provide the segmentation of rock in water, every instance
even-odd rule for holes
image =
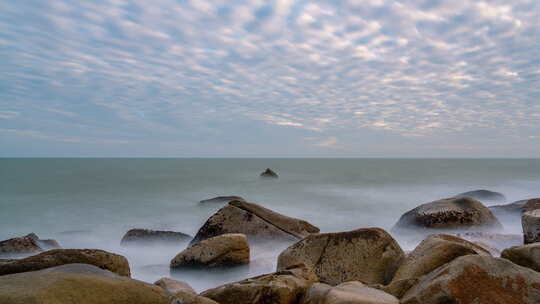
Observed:
[[[181,244],[187,242],[193,238],[186,234],[180,232],[168,231],[160,231],[145,229],[131,229],[125,234],[121,240],[121,246],[140,245],[157,245],[161,244],[166,245],[176,245]]]
[[[522,216],[522,225],[524,236],[524,243],[527,244],[538,242],[540,242],[540,208],[535,210],[529,211],[524,212]]]
[[[222,208],[209,218],[203,226],[199,230],[191,244],[219,235],[229,233],[241,233],[246,235],[249,239],[254,241],[261,240],[272,240],[270,239],[295,241],[310,234],[320,232],[318,228],[303,220],[289,217],[272,211],[256,204],[243,201],[232,201],[226,206]]]
[[[540,209],[540,198],[536,198],[527,200],[524,205],[523,210],[524,212],[528,211],[532,211],[538,209]]]
[[[278,178],[278,174],[269,168],[268,167],[265,171],[260,174],[260,177],[263,178]]]
[[[488,207],[495,215],[505,213],[513,213],[521,215],[521,214],[524,210],[526,204],[528,200],[520,200],[509,204],[499,205],[492,206]]]
[[[130,277],[130,268],[127,259],[123,256],[96,249],[53,249],[28,257],[22,259],[14,260],[8,263],[0,264],[0,275],[5,275],[23,272],[34,271],[69,264],[88,264],[96,266],[102,269],[107,270],[122,276]]]
[[[31,236],[19,237],[13,238],[6,240],[0,242],[0,256],[21,255],[26,255],[34,253],[44,251],[39,245],[35,236],[29,235]]]
[[[221,304],[297,304],[303,296],[309,286],[316,282],[316,276],[305,268],[300,267],[247,279],[242,281],[223,285],[204,292],[200,295],[209,298]]]
[[[250,255],[250,250],[246,236],[242,234],[224,234],[204,240],[184,250],[171,260],[170,268],[189,267],[223,267],[240,265],[249,263]]]
[[[278,271],[296,265],[304,264],[315,272],[321,282],[334,285],[349,281],[360,281],[370,284],[386,284],[391,280],[397,268],[404,257],[404,253],[396,241],[384,230],[377,228],[366,228],[345,232],[318,234],[310,235],[286,249],[278,256]]]
[[[529,268],[538,272],[540,272],[540,243],[531,244],[520,246],[515,246],[504,250],[501,254],[501,258],[509,260],[518,265]]]
[[[403,214],[392,230],[398,233],[406,229],[421,228],[454,230],[475,228],[477,230],[488,230],[503,227],[500,223],[487,207],[477,200],[467,197],[461,198],[449,198],[423,204]]]
[[[540,303],[540,273],[515,264],[507,260],[488,256],[468,255],[456,259],[423,277],[420,281],[405,294],[401,300],[401,304],[437,304],[448,303],[471,304],[484,304],[495,303],[499,304],[524,303]]]
[[[245,201],[245,199],[239,196],[218,196],[216,197],[204,200],[201,200],[200,203],[227,203],[231,201],[237,200],[241,201]]]
[[[173,294],[180,292],[187,293],[196,294],[196,291],[188,284],[184,282],[175,280],[173,279],[164,277],[155,282],[154,284],[162,288],[168,293],[172,295]]]
[[[483,189],[478,190],[470,191],[456,195],[457,198],[468,197],[484,202],[488,201],[491,202],[504,202],[506,201],[506,197],[502,194],[501,193]]]
[[[334,287],[323,283],[314,283],[308,290],[305,297],[302,299],[301,304],[399,304],[399,300],[393,296],[380,290],[369,287],[360,282],[354,281],[350,282],[346,282]]]

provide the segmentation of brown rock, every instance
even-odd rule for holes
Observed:
[[[540,303],[540,273],[517,265],[507,260],[488,256],[472,255],[460,257],[425,276],[402,297],[401,304],[435,304],[448,303],[471,304],[509,304]]]
[[[532,244],[512,247],[504,250],[501,255],[501,258],[507,259],[518,265],[529,268],[536,271],[540,272],[540,243],[534,243]]]
[[[193,238],[186,234],[180,232],[168,231],[160,231],[145,229],[131,229],[125,234],[121,240],[121,246],[138,245],[157,245],[161,244],[168,245],[176,245],[185,243],[191,240]]]
[[[315,283],[309,288],[301,303],[302,304],[399,304],[399,300],[395,297],[378,289],[368,287],[361,282],[353,281],[349,282],[343,283],[334,287],[323,283]]]
[[[123,276],[130,276],[130,270],[128,262],[126,258],[122,256],[97,249],[53,249],[31,256],[22,259],[14,260],[8,263],[0,264],[0,275],[4,275],[23,272],[34,271],[58,266],[68,264],[90,264]]]
[[[538,242],[540,242],[540,209],[534,209],[536,210],[527,211],[523,213],[522,218],[522,224],[524,240],[524,243],[527,244]]]
[[[204,240],[186,249],[173,258],[170,263],[171,268],[188,267],[219,267],[240,265],[249,263],[250,251],[246,236],[242,234],[224,234]]]
[[[0,242],[0,256],[5,256],[30,254],[42,251],[44,250],[40,247],[35,239],[31,237],[17,237],[6,240]]]
[[[194,294],[183,292],[179,292],[172,296],[172,299],[171,304],[220,304],[213,300],[205,297]]]
[[[535,198],[527,200],[523,207],[523,212],[532,211],[538,209],[540,209],[540,198]]]
[[[313,270],[321,282],[334,285],[344,282],[357,280],[370,284],[384,284],[390,281],[404,256],[403,251],[395,240],[384,230],[377,228],[365,228],[347,232],[331,233],[311,235],[289,247],[278,256],[278,271],[285,269],[293,265],[304,264]]]
[[[175,280],[170,278],[164,277],[153,283],[156,285],[162,288],[168,293],[172,295],[180,292],[185,293],[196,294],[196,291],[188,284],[184,282]]]

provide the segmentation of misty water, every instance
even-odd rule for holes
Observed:
[[[99,248],[124,255],[129,259],[133,278],[151,282],[165,276],[170,276],[169,261],[188,245],[183,243],[177,246],[121,247],[120,240],[125,232],[133,228],[178,231],[193,235],[207,219],[224,204],[199,204],[200,200],[222,195],[236,195],[286,215],[304,219],[321,228],[322,232],[342,231],[365,227],[379,227],[389,230],[404,212],[420,204],[475,189],[488,189],[504,193],[508,202],[540,196],[540,160],[512,159],[423,159],[141,159],[0,159],[0,240],[35,232],[42,238],[54,238],[65,248]],[[187,282],[200,291],[220,284],[274,271],[278,253],[291,244],[283,243],[252,244],[251,265],[227,270],[174,272],[173,277]],[[521,223],[514,218],[502,218],[505,233],[521,233]],[[276,180],[260,180],[257,175],[268,167],[274,169],[281,177]],[[410,251],[416,244],[398,239],[402,248]],[[488,201],[486,205],[496,204]]]

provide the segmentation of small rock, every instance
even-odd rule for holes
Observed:
[[[43,251],[43,250],[38,244],[36,240],[32,237],[17,237],[6,240],[0,242],[0,256],[25,255]]]
[[[242,234],[225,234],[204,240],[186,249],[173,258],[171,262],[171,268],[190,267],[223,267],[240,265],[249,263],[250,253],[249,247],[246,236]]]
[[[524,212],[522,216],[522,226],[524,234],[524,243],[527,244],[538,242],[540,242],[540,208],[535,210],[529,211]]]
[[[125,234],[121,240],[121,246],[140,245],[157,245],[161,244],[166,245],[178,245],[189,241],[193,238],[186,234],[180,232],[168,231],[161,231],[145,229],[131,229]]]
[[[216,197],[204,200],[201,200],[200,203],[227,203],[231,201],[237,200],[241,201],[245,201],[245,199],[239,196],[218,196]]]
[[[265,171],[260,174],[260,177],[263,178],[278,178],[278,174],[269,168],[268,167]]]
[[[501,258],[509,260],[518,265],[529,268],[538,272],[540,272],[540,243],[535,243],[521,246],[515,246],[504,250],[501,254]]]
[[[457,195],[455,196],[459,198],[464,197],[469,197],[483,202],[487,201],[494,202],[504,202],[506,201],[506,197],[502,194],[501,193],[483,189],[479,189],[481,190],[468,191]]]
[[[360,282],[353,281],[349,282],[343,283],[334,287],[323,283],[315,283],[309,288],[305,296],[301,302],[301,304],[399,304],[399,300],[394,296],[377,289],[371,288]]]
[[[197,294],[195,290],[188,284],[184,282],[175,280],[170,278],[164,277],[155,282],[154,284],[162,288],[168,293],[172,295],[180,292],[184,293],[188,293],[196,295]]]

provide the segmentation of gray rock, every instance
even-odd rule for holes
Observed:
[[[168,231],[161,231],[146,229],[131,229],[124,235],[120,242],[122,246],[141,245],[151,246],[160,245],[180,245],[189,241],[193,238],[186,234],[180,232]]]
[[[525,267],[529,268],[538,272],[540,272],[540,243],[534,243],[530,244],[521,246],[516,246],[506,249],[501,253],[501,257],[511,261],[516,264]]]
[[[475,190],[466,192],[456,195],[456,197],[468,197],[484,202],[504,202],[506,201],[506,197],[502,194],[501,193],[483,189],[479,189],[481,190]]]
[[[269,168],[268,167],[265,171],[260,174],[260,177],[263,178],[277,179],[278,178],[278,174]]]
[[[228,202],[236,200],[245,201],[245,199],[239,196],[218,196],[216,197],[204,200],[201,200],[200,203],[228,203]]]
[[[164,277],[154,282],[154,285],[156,285],[162,288],[168,293],[172,295],[181,292],[186,293],[190,293],[194,295],[197,294],[195,290],[188,284],[184,282],[175,280],[170,278]]]

